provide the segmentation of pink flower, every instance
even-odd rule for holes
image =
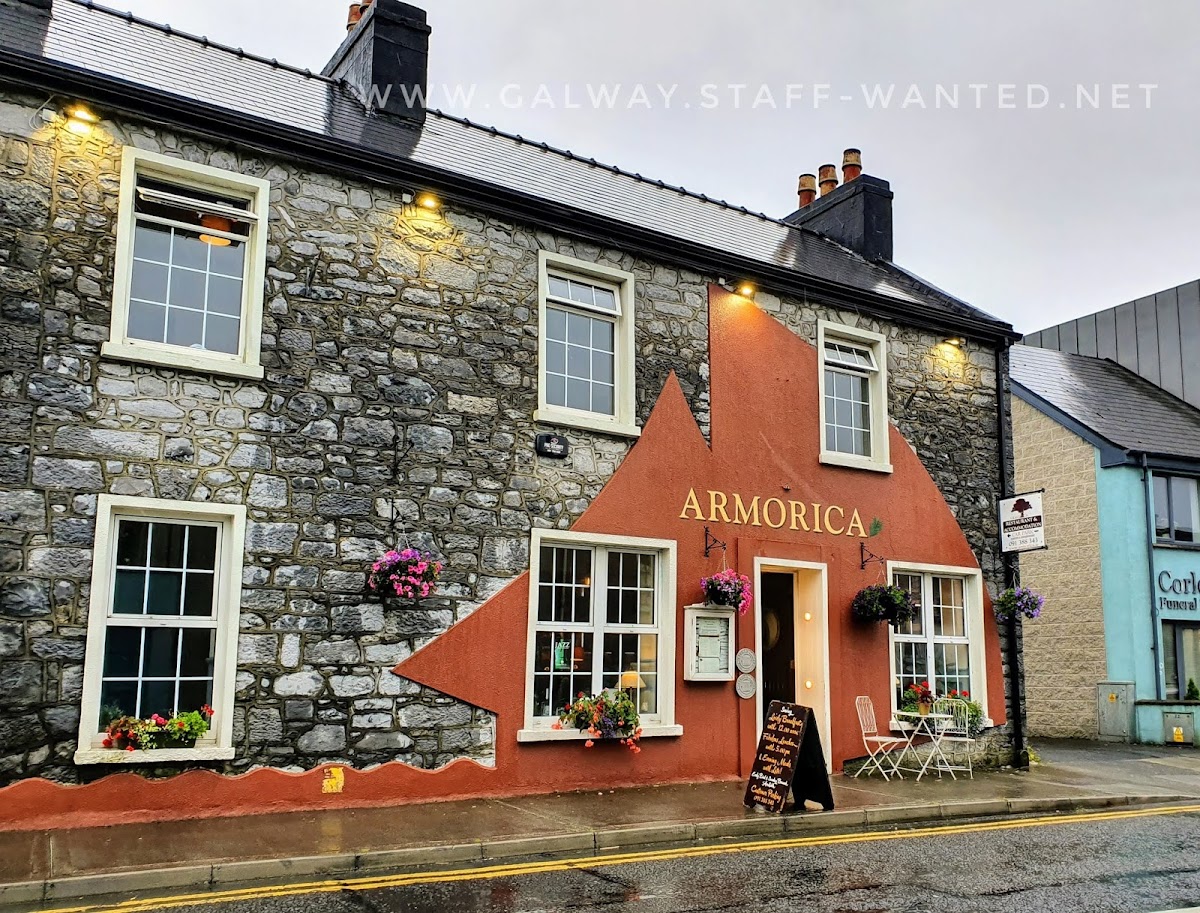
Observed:
[[[585,743],[585,748],[590,748],[594,747],[594,741],[590,739],[588,739]]]

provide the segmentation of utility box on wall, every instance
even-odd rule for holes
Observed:
[[[1135,685],[1131,682],[1103,682],[1098,685],[1098,735],[1101,740],[1131,742],[1134,734],[1134,717]]]
[[[1190,746],[1195,744],[1195,729],[1193,712],[1164,712],[1163,717],[1164,728],[1163,737],[1164,744],[1186,745]]]

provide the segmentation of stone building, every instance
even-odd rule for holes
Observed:
[[[848,158],[842,173],[824,167],[819,200],[802,179],[801,208],[782,219],[762,215],[415,105],[402,89],[424,80],[429,34],[422,11],[393,0],[372,3],[320,75],[75,0],[0,0],[0,435],[0,794],[5,815],[35,823],[113,806],[165,815],[174,772],[252,775],[206,782],[189,814],[744,776],[768,698],[812,703],[831,764],[862,754],[853,698],[870,694],[884,721],[901,685],[924,677],[977,695],[1004,740],[1008,662],[987,606],[1003,579],[993,505],[1004,484],[1002,384],[1011,329],[892,263],[891,190]],[[750,700],[737,697],[731,678],[698,682],[687,675],[699,577],[730,565],[754,580],[755,608],[726,627],[721,660],[746,647],[755,659]],[[586,753],[551,722],[567,693],[627,688],[642,713],[644,754]],[[193,709],[213,705],[212,729],[193,746],[120,751],[103,744],[106,717]],[[365,590],[370,564],[389,548],[420,548],[445,565],[433,596],[386,600]],[[849,598],[888,576],[912,590],[926,614],[902,632],[852,623]],[[132,770],[149,777],[138,791],[112,774]]]

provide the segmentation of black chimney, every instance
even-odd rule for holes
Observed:
[[[801,195],[801,208],[784,219],[791,225],[802,226],[827,237],[860,254],[869,260],[893,260],[892,194],[888,182],[861,173],[861,153],[856,149],[846,149],[843,160],[843,185],[837,186],[836,168],[832,165],[822,166],[822,194],[818,199],[811,193]],[[812,175],[802,175],[802,191],[805,177]]]
[[[375,0],[363,12],[360,22],[354,26],[323,71],[323,75],[346,81],[369,109],[381,110],[422,125],[426,117],[426,97],[430,30],[424,10],[398,0]]]

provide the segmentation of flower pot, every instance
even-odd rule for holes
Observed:
[[[930,713],[932,705],[927,703],[918,703],[918,711],[921,716],[926,716]]]

